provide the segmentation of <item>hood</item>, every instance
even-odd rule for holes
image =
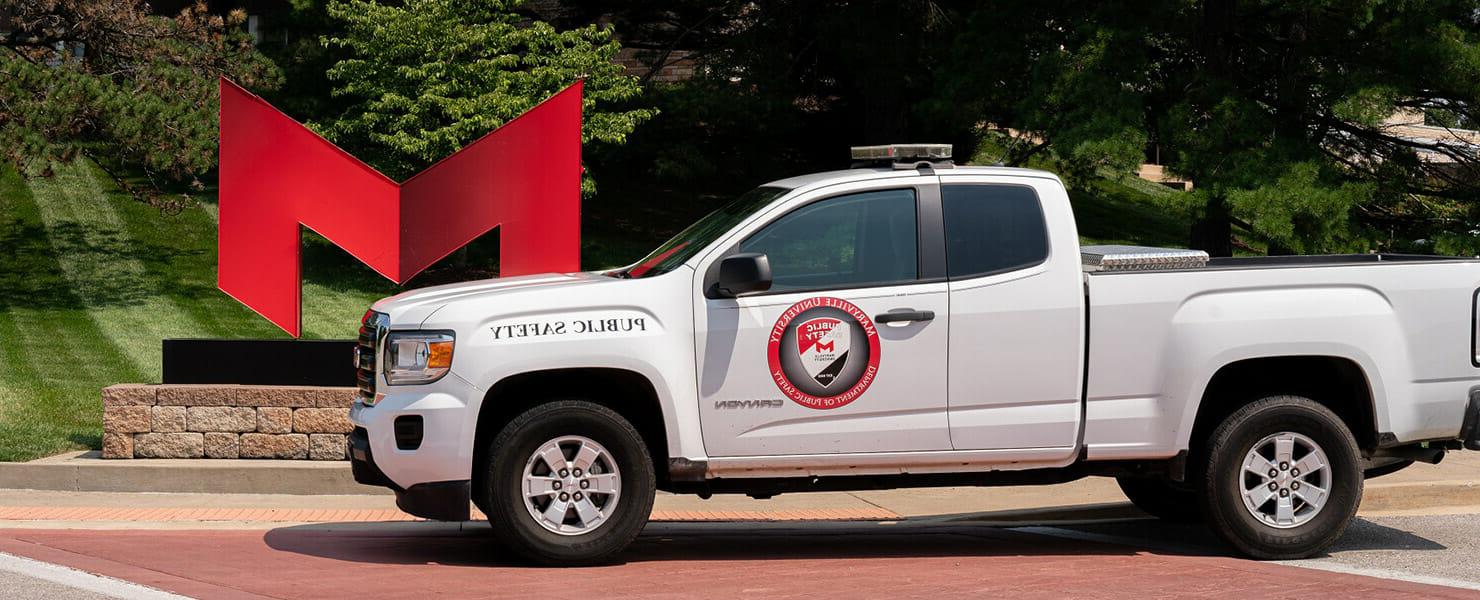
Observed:
[[[371,308],[376,311],[391,315],[391,325],[419,325],[439,308],[461,299],[493,293],[535,289],[593,285],[622,281],[594,272],[562,274],[544,274],[491,279],[436,286],[411,290],[376,302]]]

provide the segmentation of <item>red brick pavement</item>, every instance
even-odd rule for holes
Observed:
[[[283,508],[89,507],[0,506],[0,521],[135,522],[265,522],[288,523],[317,522],[372,522],[421,520],[395,509],[305,509]],[[898,514],[879,508],[841,508],[756,511],[733,511],[655,510],[650,517],[651,521],[783,521],[808,520],[886,520],[899,518]],[[475,519],[486,520],[476,509],[473,514]]]
[[[465,598],[712,598],[744,596],[771,598],[833,597],[860,598],[1161,598],[1174,597],[1301,598],[1477,598],[1475,592],[1219,557],[1156,554],[1128,547],[1052,538],[980,526],[924,526],[905,523],[892,525],[871,523],[733,524],[651,524],[618,565],[573,569],[540,569],[512,562],[481,526],[458,532],[446,527],[354,524],[285,527],[268,531],[0,530],[0,550],[202,598]]]

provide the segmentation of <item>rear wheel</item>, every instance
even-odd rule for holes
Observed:
[[[516,417],[498,434],[489,450],[488,473],[483,480],[488,489],[482,491],[491,524],[498,538],[522,557],[540,564],[571,566],[606,562],[625,548],[639,533],[650,515],[655,493],[655,478],[651,459],[639,433],[622,416],[605,407],[585,401],[561,401],[538,406]]]
[[[1213,432],[1203,493],[1204,511],[1213,530],[1242,553],[1261,559],[1291,559],[1309,557],[1329,547],[1345,530],[1360,502],[1364,482],[1359,451],[1351,433],[1338,416],[1312,400],[1289,395],[1262,399],[1236,411]]]
[[[1201,520],[1198,491],[1191,484],[1174,482],[1162,476],[1137,476],[1123,475],[1117,477],[1117,483],[1130,501],[1139,509],[1160,519],[1176,522],[1196,522]]]

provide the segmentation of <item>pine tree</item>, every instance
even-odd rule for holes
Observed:
[[[271,88],[277,81],[277,69],[254,49],[239,25],[246,16],[238,10],[226,16],[210,15],[201,2],[172,17],[154,15],[141,0],[8,0],[0,4],[10,19],[8,32],[0,36],[0,140],[4,158],[30,176],[47,175],[53,163],[87,156],[106,168],[135,196],[171,208],[181,201],[160,195],[160,190],[186,183],[200,187],[199,177],[215,167],[218,138],[218,76],[225,75],[257,89]]]

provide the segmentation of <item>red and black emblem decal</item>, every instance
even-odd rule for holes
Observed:
[[[800,405],[815,409],[831,409],[847,405],[862,395],[877,375],[880,359],[880,345],[875,326],[866,313],[846,300],[829,297],[817,297],[800,301],[783,312],[773,327],[768,343],[768,358],[772,378],[784,394]]]

